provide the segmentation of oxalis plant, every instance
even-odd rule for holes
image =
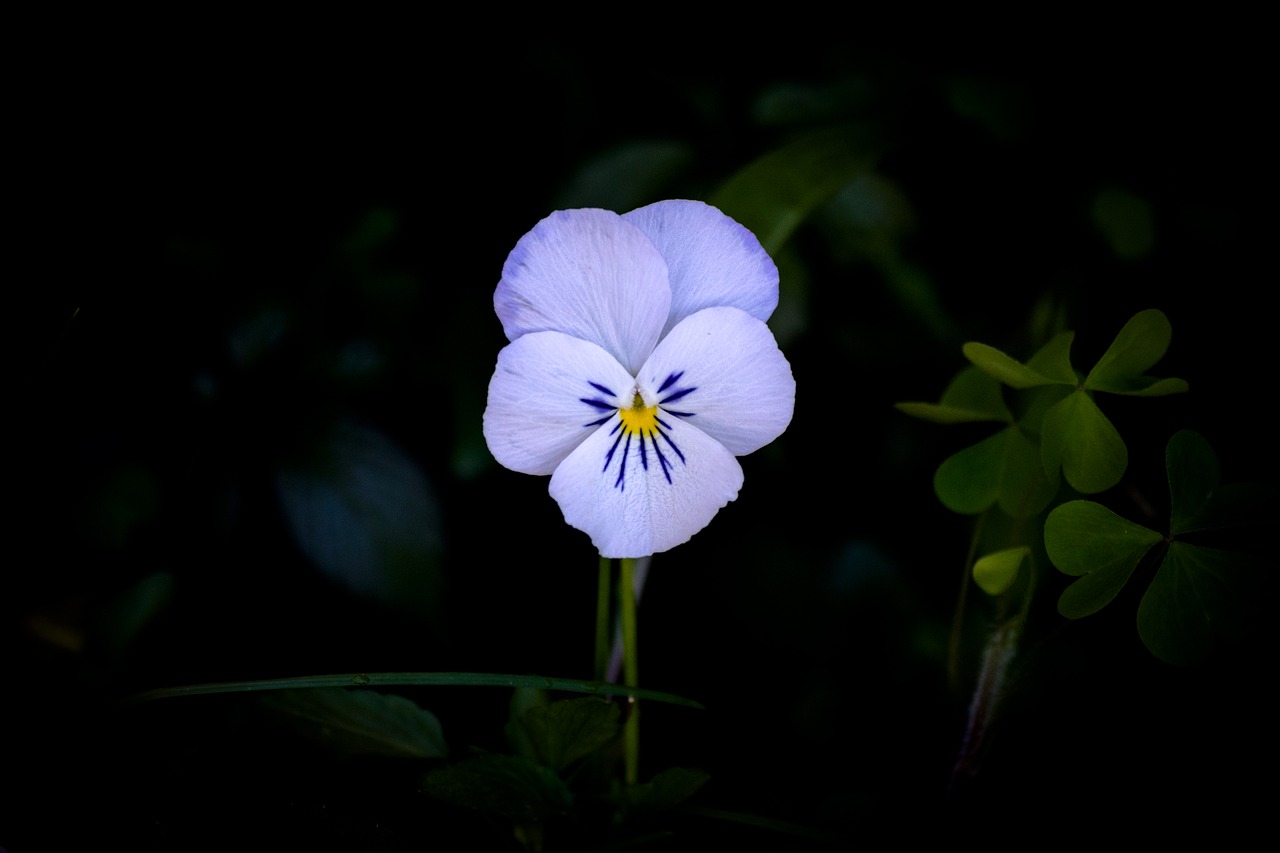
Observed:
[[[1170,515],[1159,525],[1133,519],[1099,499],[1123,481],[1131,455],[1125,440],[1103,410],[1109,395],[1154,398],[1189,392],[1186,380],[1147,375],[1171,346],[1171,325],[1163,311],[1149,308],[1132,316],[1088,372],[1079,371],[1071,360],[1072,330],[1056,334],[1024,362],[988,345],[971,341],[961,348],[969,363],[952,379],[938,403],[906,402],[895,404],[905,414],[941,424],[998,423],[997,431],[943,460],[932,480],[937,497],[951,511],[974,517],[973,533],[952,631],[948,669],[953,683],[958,682],[962,628],[971,585],[992,603],[994,619],[984,647],[953,782],[975,771],[986,732],[995,718],[1034,597],[1047,587],[1058,591],[1057,612],[1070,621],[1090,617],[1112,603],[1127,583],[1146,584],[1136,615],[1136,630],[1146,648],[1159,660],[1176,665],[1199,663],[1211,654],[1216,640],[1238,635],[1248,609],[1249,593],[1264,567],[1259,557],[1230,548],[1229,532],[1261,523],[1275,507],[1275,492],[1258,483],[1221,483],[1217,455],[1202,434],[1186,428],[1173,433],[1164,449]],[[1142,437],[1136,452],[1159,452],[1148,436]]]

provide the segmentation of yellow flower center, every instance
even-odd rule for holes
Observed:
[[[619,412],[624,434],[652,435],[657,425],[657,406],[647,406],[638,391],[634,396],[633,402],[630,408],[620,408]]]

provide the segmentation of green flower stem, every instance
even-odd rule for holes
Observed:
[[[601,556],[599,562],[597,608],[595,639],[595,660],[594,677],[596,681],[605,681],[610,653],[611,576],[612,560]]]
[[[637,620],[634,577],[635,559],[622,558],[619,588],[621,600],[620,613],[623,637],[624,667],[624,685],[638,688]],[[624,732],[625,760],[625,781],[629,786],[638,783],[639,738],[639,707],[633,696],[629,700],[630,707]]]

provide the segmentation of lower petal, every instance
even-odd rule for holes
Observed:
[[[550,490],[570,525],[587,533],[603,558],[642,557],[681,545],[706,526],[721,508],[736,498],[743,481],[743,472],[733,453],[689,423],[675,422],[659,435],[624,434],[603,427],[592,434],[561,463],[552,476]]]
[[[617,394],[626,393],[635,382],[615,359],[596,345],[555,331],[528,333],[500,351],[497,365],[489,386],[487,404],[483,419],[483,435],[496,460],[506,467],[523,473],[543,475],[552,473],[562,460],[597,427],[602,413],[615,411],[621,400],[605,391],[611,387]]]

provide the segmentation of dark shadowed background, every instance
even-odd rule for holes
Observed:
[[[75,838],[152,850],[284,845],[286,849],[425,849],[451,827],[416,792],[419,763],[338,761],[263,722],[245,696],[186,697],[120,709],[115,701],[138,691],[184,684],[348,672],[463,671],[590,678],[597,560],[585,535],[564,526],[545,481],[499,468],[479,434],[487,382],[504,339],[491,302],[505,256],[520,236],[554,208],[596,205],[622,211],[665,197],[708,198],[737,171],[811,129],[854,123],[874,137],[874,168],[817,208],[788,241],[775,332],[798,381],[794,423],[776,443],[746,458],[743,493],[688,544],[654,558],[640,613],[642,683],[703,702],[706,711],[647,705],[641,775],[675,764],[709,771],[699,806],[823,829],[849,840],[956,830],[1102,833],[1116,823],[1175,831],[1185,821],[1230,833],[1259,821],[1275,760],[1271,617],[1203,664],[1176,669],[1150,656],[1133,627],[1139,588],[1094,617],[1068,624],[1044,590],[981,773],[948,799],[946,781],[964,726],[967,693],[948,690],[944,652],[971,521],[946,510],[931,491],[934,468],[980,432],[911,420],[893,402],[937,399],[973,339],[1018,353],[1037,306],[1061,307],[1087,366],[1137,310],[1160,307],[1173,323],[1173,346],[1152,373],[1188,379],[1187,396],[1115,403],[1108,411],[1131,442],[1128,491],[1161,502],[1164,443],[1177,428],[1198,429],[1216,448],[1225,479],[1274,482],[1271,301],[1274,179],[1269,66],[1250,50],[1134,47],[929,54],[865,50],[826,34],[764,49],[659,41],[643,52],[568,38],[503,39],[465,50],[376,39],[218,38],[182,29],[143,50],[55,48],[29,69],[12,106],[11,289],[18,295],[10,388],[10,550],[0,581],[7,719],[0,741],[0,844],[12,853],[71,848]],[[508,694],[501,688],[412,688],[400,692],[437,714],[453,749],[502,749]],[[672,842],[709,839],[805,850],[806,840],[686,819]]]

